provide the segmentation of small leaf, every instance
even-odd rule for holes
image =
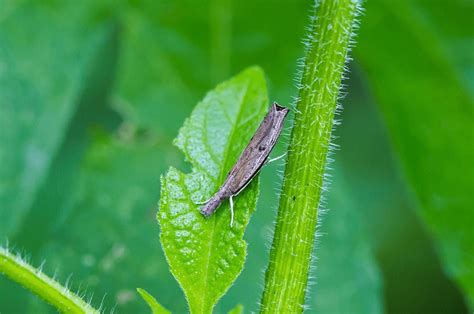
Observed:
[[[268,103],[265,83],[262,71],[258,68],[250,68],[230,80],[219,85],[198,104],[180,131],[175,143],[184,153],[193,168],[191,173],[185,174],[172,167],[162,179],[160,206],[158,217],[161,228],[161,240],[171,271],[183,289],[192,313],[210,313],[218,300],[227,290],[242,270],[246,254],[246,242],[242,239],[245,228],[256,205],[258,190],[258,180],[254,180],[235,200],[235,219],[234,226],[230,228],[230,216],[228,203],[224,202],[214,215],[207,219],[200,214],[197,202],[207,199],[216,191],[248,142],[266,112]]]
[[[242,314],[244,308],[242,304],[239,304],[237,305],[232,309],[227,313],[229,314]]]
[[[172,313],[166,309],[160,304],[159,304],[155,298],[146,291],[144,289],[138,288],[137,287],[137,291],[146,302],[149,306],[152,311],[153,314],[167,314]]]

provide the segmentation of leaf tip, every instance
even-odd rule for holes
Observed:
[[[141,288],[136,288],[136,290],[147,304],[150,308],[153,314],[170,314],[171,312],[169,311],[160,304],[153,296],[143,289]]]

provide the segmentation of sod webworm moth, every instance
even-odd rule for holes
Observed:
[[[289,111],[290,110],[277,104],[273,103],[268,112],[237,161],[228,174],[224,182],[217,191],[210,199],[203,203],[205,205],[200,208],[201,213],[207,217],[213,214],[223,201],[229,199],[231,211],[231,226],[233,221],[233,197],[239,194],[252,180],[266,163],[273,161],[284,156],[268,160],[269,156],[277,141],[281,133],[284,121]]]

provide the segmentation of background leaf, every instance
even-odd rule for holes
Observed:
[[[343,213],[348,210],[336,205],[351,206],[350,213],[344,215],[354,215],[351,220],[340,219],[351,226],[345,226],[345,230],[351,230],[350,239],[345,240],[346,252],[361,245],[360,241],[364,239],[368,242],[363,245],[366,256],[363,260],[348,259],[343,269],[349,270],[361,265],[375,269],[372,275],[379,273],[379,278],[368,276],[366,285],[376,287],[377,283],[381,283],[380,300],[374,299],[361,299],[351,300],[349,304],[366,304],[383,302],[384,310],[391,313],[410,312],[433,312],[441,308],[449,312],[465,312],[462,295],[451,280],[444,274],[438,257],[435,252],[429,235],[416,215],[404,181],[396,164],[386,128],[360,68],[357,65],[351,69],[351,80],[347,89],[351,91],[343,101],[344,109],[340,117],[343,122],[336,131],[337,141],[341,148],[336,152],[335,177],[328,198],[328,221],[331,215],[337,216],[339,212]],[[331,243],[338,244],[325,236],[339,238],[332,234],[331,222],[326,223],[324,215],[321,228],[325,229],[321,240],[321,259],[315,264],[324,263],[324,256],[331,256],[333,252],[339,251],[339,247],[330,247]],[[331,283],[318,283],[315,288],[330,289]],[[343,195],[353,201],[344,201],[338,191],[343,191]],[[352,278],[358,278],[358,272],[350,272]],[[327,271],[341,272],[339,267]],[[346,275],[345,279],[352,283],[351,277]],[[357,228],[353,226],[352,220],[359,224]],[[333,307],[338,308],[338,303],[334,300]],[[354,138],[365,139],[354,142]],[[370,265],[374,260],[377,266]],[[363,293],[364,298],[370,295]],[[352,296],[357,297],[355,291]]]
[[[41,252],[41,258],[47,261],[44,266],[45,271],[56,274],[57,278],[65,280],[74,274],[69,281],[72,288],[86,295],[98,309],[101,305],[105,311],[117,308],[125,312],[147,312],[149,309],[136,292],[135,287],[140,285],[153,292],[157,287],[160,300],[165,307],[177,312],[184,312],[186,308],[184,302],[174,302],[176,295],[182,296],[177,285],[169,273],[162,253],[159,249],[158,230],[155,218],[159,177],[166,169],[167,161],[175,158],[175,152],[168,149],[164,144],[140,132],[133,132],[130,126],[122,125],[117,137],[110,138],[101,131],[94,132],[94,141],[87,155],[79,177],[78,189],[75,196],[73,209],[69,216],[55,231],[52,236],[53,241],[48,241]],[[46,312],[44,305],[32,299],[28,306],[30,312]],[[160,278],[159,284],[155,278]]]
[[[35,255],[50,237],[52,232],[71,208],[79,164],[89,144],[88,128],[102,120],[106,115],[109,122],[117,119],[105,108],[103,100],[113,76],[114,58],[113,47],[117,39],[116,25],[105,11],[101,19],[96,18],[102,6],[90,3],[55,5],[43,5],[36,3],[13,1],[1,6],[0,21],[0,126],[0,179],[0,237],[15,243],[22,243],[21,248],[28,251],[29,256]],[[9,302],[4,304],[4,311],[23,312],[25,307],[23,289],[0,278],[0,292]],[[96,62],[101,55],[107,55],[107,62]],[[18,21],[27,21],[18,26]],[[41,263],[40,257],[35,262]]]
[[[419,206],[419,213],[437,242],[437,249],[442,259],[447,274],[456,279],[465,290],[470,303],[474,306],[474,271],[472,267],[474,260],[473,198],[468,194],[474,185],[474,169],[471,162],[474,158],[474,150],[472,144],[474,140],[472,129],[473,111],[473,101],[453,69],[435,34],[424,21],[416,20],[416,10],[407,0],[395,2],[375,3],[366,8],[378,19],[370,18],[365,21],[359,51],[359,55],[362,63],[372,81],[373,88],[387,122],[396,149]],[[388,33],[393,34],[387,43],[386,37]],[[470,174],[461,176],[460,169]],[[406,77],[411,79],[409,83],[403,83]],[[411,49],[400,49],[403,45]],[[409,126],[403,129],[400,125]]]
[[[192,172],[185,175],[172,167],[162,179],[162,188],[158,218],[161,228],[161,242],[172,272],[180,284],[185,294],[192,313],[209,313],[219,298],[225,293],[242,269],[246,254],[246,244],[242,237],[251,214],[256,207],[258,183],[254,181],[235,200],[235,219],[234,226],[230,227],[229,206],[223,206],[207,220],[199,211],[195,203],[209,198],[219,187],[249,141],[262,119],[268,106],[265,83],[262,72],[257,68],[250,68],[230,80],[219,85],[198,104],[180,131],[176,144],[183,152],[192,165]]]
[[[333,182],[339,182],[334,187],[328,202],[330,210],[322,216],[322,221],[319,233],[320,237],[315,252],[317,259],[316,269],[312,273],[316,273],[315,286],[309,290],[308,304],[314,313],[383,313],[383,282],[377,263],[373,246],[369,238],[368,228],[356,207],[357,199],[350,190],[347,178],[350,174],[336,166],[333,172]],[[340,303],[336,300],[345,300]]]
[[[93,7],[85,2],[80,5],[63,5],[59,11],[55,5],[45,6],[38,3],[29,3],[29,6],[12,3],[5,10],[0,21],[0,56],[2,63],[0,74],[0,94],[2,95],[0,145],[0,173],[2,180],[0,187],[0,201],[3,205],[0,210],[0,237],[4,238],[14,232],[35,201],[39,190],[46,179],[48,171],[68,129],[68,125],[81,103],[81,97],[85,90],[92,60],[111,35],[109,24],[93,19],[98,6]],[[89,119],[96,108],[91,107],[85,119]],[[16,22],[20,20],[28,21],[19,28]],[[61,45],[57,45],[59,37],[62,41]],[[82,151],[79,145],[77,153]],[[44,79],[46,72],[49,79]],[[46,26],[38,28],[38,24]]]

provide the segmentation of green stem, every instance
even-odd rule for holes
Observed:
[[[269,264],[266,272],[265,287],[261,303],[261,313],[297,313],[303,311],[314,239],[323,186],[334,116],[337,106],[337,101],[351,38],[359,5],[357,1],[349,0],[322,0],[316,2],[314,19],[308,43],[309,47],[306,53],[300,90],[295,112],[295,120],[291,136],[288,156]]]
[[[54,280],[50,278],[37,269],[28,264],[20,258],[12,254],[4,248],[0,247],[0,273],[4,274],[12,280],[20,284],[40,297],[47,302],[56,307],[58,311],[65,313],[98,313],[100,312],[93,308],[79,297],[64,287]]]

